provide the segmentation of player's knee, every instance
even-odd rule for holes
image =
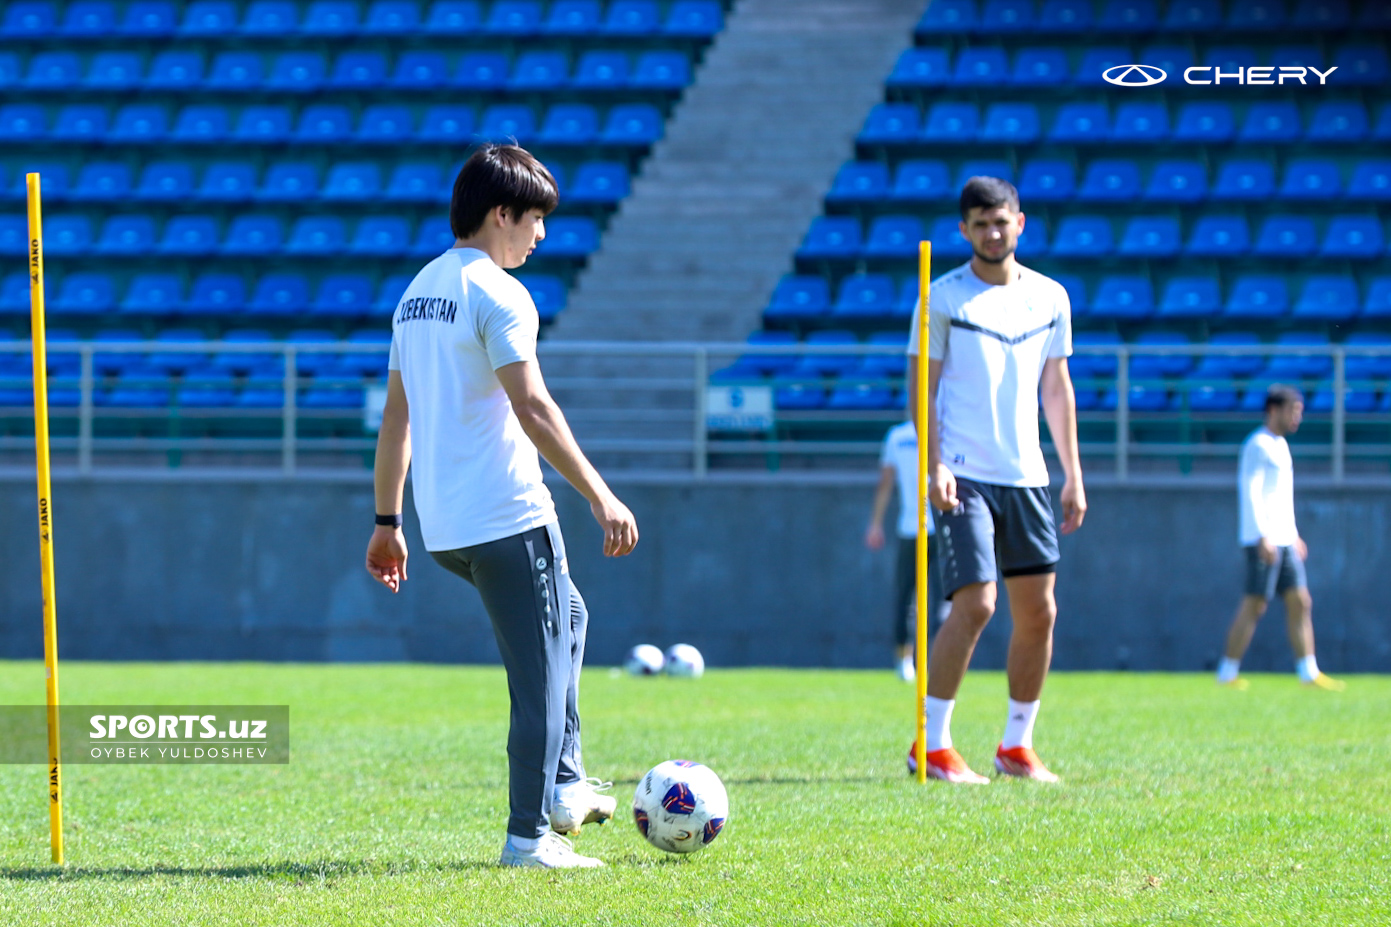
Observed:
[[[1021,610],[1019,617],[1029,630],[1041,633],[1051,633],[1057,617],[1057,610],[1056,601],[1050,593]]]
[[[1312,597],[1307,587],[1301,587],[1295,591],[1295,597],[1306,612],[1312,608]]]
[[[983,628],[993,615],[996,607],[996,595],[992,585],[986,584],[977,584],[959,589],[952,597],[952,617],[958,616],[976,630]]]

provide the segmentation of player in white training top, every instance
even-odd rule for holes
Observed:
[[[929,775],[949,782],[985,784],[990,780],[973,772],[953,746],[949,726],[956,695],[981,632],[995,612],[997,575],[1003,576],[1009,595],[1013,627],[1007,661],[1010,700],[1005,731],[993,761],[999,773],[1045,781],[1056,781],[1032,749],[1033,727],[1050,661],[1055,617],[1054,576],[1059,552],[1038,425],[1040,399],[1063,471],[1063,534],[1079,528],[1087,511],[1077,444],[1075,400],[1066,360],[1071,352],[1071,318],[1067,294],[1060,283],[1018,264],[1013,253],[1026,221],[1014,186],[996,177],[973,177],[960,196],[961,232],[972,244],[973,260],[933,281],[930,291],[928,449],[931,503],[935,510],[944,592],[953,606],[930,652],[927,706],[927,762]],[[907,351],[911,356],[908,394],[916,422],[917,315]]]
[[[1297,530],[1294,509],[1292,456],[1285,436],[1295,432],[1302,421],[1303,398],[1298,389],[1277,385],[1268,389],[1265,402],[1265,421],[1242,444],[1239,467],[1240,542],[1245,551],[1246,569],[1245,591],[1227,638],[1224,657],[1218,667],[1217,682],[1236,689],[1247,689],[1247,680],[1238,676],[1241,659],[1271,598],[1279,594],[1285,602],[1289,637],[1300,679],[1311,687],[1337,691],[1346,686],[1320,672],[1315,656],[1311,615],[1312,599],[1308,591],[1305,567],[1307,548]]]

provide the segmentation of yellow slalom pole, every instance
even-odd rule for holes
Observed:
[[[52,862],[64,863],[60,750],[56,610],[52,532],[50,453],[46,362],[45,307],[44,298],[40,174],[26,174],[28,200],[29,252],[34,400],[41,571],[48,739],[48,783]]]
[[[919,253],[919,310],[917,323],[918,351],[916,362],[917,413],[915,427],[918,437],[918,531],[916,541],[916,662],[917,731],[915,756],[918,783],[926,783],[926,712],[929,620],[928,605],[929,566],[928,559],[928,389],[928,337],[931,242],[921,241]]]

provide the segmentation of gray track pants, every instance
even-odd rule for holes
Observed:
[[[511,707],[508,747],[510,782],[510,814],[507,833],[524,838],[538,838],[548,830],[554,784],[586,778],[581,757],[578,688],[589,614],[582,598],[571,581],[559,524],[554,524],[477,546],[430,553],[438,563],[477,587],[491,621],[507,675]]]

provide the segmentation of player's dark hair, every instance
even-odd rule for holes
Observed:
[[[974,176],[969,178],[963,187],[960,199],[960,213],[963,220],[967,218],[971,210],[978,207],[989,209],[1005,206],[1015,213],[1021,211],[1018,191],[1011,183],[1003,179],[989,176]]]
[[[537,209],[548,215],[558,206],[558,189],[555,179],[545,166],[529,152],[517,145],[487,143],[476,149],[463,166],[455,180],[450,210],[451,229],[456,238],[469,238],[481,228],[487,215],[496,207],[502,206],[515,220],[530,210]]]
[[[1304,397],[1301,391],[1295,387],[1279,384],[1275,384],[1268,387],[1264,404],[1264,412],[1268,414],[1273,409],[1283,407],[1290,404],[1304,402]]]

